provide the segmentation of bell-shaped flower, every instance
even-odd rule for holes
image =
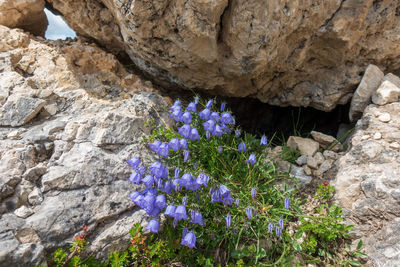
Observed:
[[[221,104],[220,111],[223,112],[224,112],[226,105],[226,103],[224,102],[222,103]]]
[[[168,157],[169,153],[169,148],[168,144],[164,143],[163,143],[159,146],[158,151],[158,153],[159,155],[164,157]]]
[[[178,221],[182,219],[184,220],[188,220],[187,219],[186,207],[184,205],[180,205],[176,208],[175,213],[175,217]]]
[[[218,152],[220,155],[223,151],[222,147],[220,145],[218,148]]]
[[[209,139],[210,139],[211,135],[210,131],[206,131],[206,138]]]
[[[228,229],[231,225],[231,221],[232,219],[231,215],[228,214],[226,217],[226,226]]]
[[[183,113],[180,109],[177,108],[173,110],[170,116],[172,118],[177,122],[182,121],[182,117]]]
[[[215,125],[215,129],[213,133],[212,132],[213,136],[219,137],[223,135],[224,133],[224,132],[220,125],[216,124],[218,125]]]
[[[149,212],[150,214],[154,207],[154,203],[156,198],[153,194],[146,194],[144,197],[143,201],[144,201],[142,209],[143,208],[148,214]]]
[[[251,191],[251,197],[254,198],[256,196],[257,192],[256,188],[252,188]]]
[[[211,112],[209,109],[205,109],[203,110],[199,113],[200,120],[201,119],[205,121],[209,120]]]
[[[158,153],[158,149],[161,144],[161,141],[157,140],[153,143],[151,144],[149,144],[150,149],[156,153]]]
[[[252,165],[256,164],[257,160],[256,162],[256,156],[253,154],[252,153],[249,157],[249,158],[246,162]]]
[[[235,120],[234,119],[229,112],[226,112],[221,115],[220,122],[227,125],[230,124],[235,124]]]
[[[178,99],[174,102],[173,106],[177,107],[175,106],[181,106],[182,102]]]
[[[160,190],[163,192],[169,195],[171,192],[173,188],[173,184],[170,181],[166,181],[162,189]]]
[[[179,178],[180,170],[181,169],[177,168],[175,169],[174,178],[177,179]]]
[[[184,245],[190,248],[196,248],[196,237],[194,233],[195,232],[190,231],[184,236],[181,242],[181,245]]]
[[[237,138],[239,138],[241,134],[240,130],[236,129],[235,132],[236,139]]]
[[[205,175],[207,174],[202,173],[200,174],[199,174],[196,180],[196,183],[200,185],[204,185],[202,186],[207,187],[209,180],[209,176]]]
[[[226,206],[231,206],[233,204],[234,200],[231,195],[232,194],[227,194],[229,195],[225,195],[222,200],[223,205]]]
[[[241,142],[238,146],[238,152],[246,152],[246,146],[244,142]]]
[[[194,102],[196,105],[199,101],[199,97],[197,96],[195,97],[194,98]]]
[[[196,140],[200,140],[200,137],[198,132],[196,128],[192,128],[190,134],[189,139],[193,141]]]
[[[264,146],[268,144],[268,141],[265,135],[264,134],[261,138],[260,143],[261,146]]]
[[[278,221],[278,225],[281,227],[279,228],[283,228],[284,224],[284,222],[282,218]]]
[[[208,131],[212,133],[215,129],[215,121],[211,120],[209,120],[205,122],[204,121],[203,126],[205,131]]]
[[[280,237],[282,233],[282,228],[278,227],[275,228],[276,236],[279,237]]]
[[[133,169],[135,170],[140,164],[140,158],[136,157],[133,158],[128,160],[127,159],[127,164]]]
[[[151,174],[152,174],[157,178],[167,178],[168,174],[168,171],[166,167],[164,166],[159,162],[155,162],[149,167]]]
[[[151,187],[154,183],[154,177],[151,175],[146,175],[143,179],[142,181],[145,186],[147,187]]]
[[[131,198],[132,202],[136,203],[135,202],[135,199],[138,199],[136,198],[142,195],[138,192],[136,191],[132,192],[129,196]]]
[[[209,110],[213,104],[213,100],[208,100],[207,104],[206,102],[206,106]]]
[[[174,138],[170,140],[168,144],[168,147],[174,151],[176,152],[177,151],[180,149],[180,143],[178,138]]]
[[[196,113],[197,111],[196,107],[196,103],[194,102],[190,102],[192,103],[189,103],[186,109],[188,111],[190,111]]]
[[[246,211],[246,216],[247,214],[248,219],[252,219],[252,209],[249,207],[247,207],[245,211]]]
[[[180,147],[180,149],[185,150],[187,149],[187,146],[188,144],[186,139],[180,139],[179,143]]]
[[[153,219],[154,220],[150,220],[150,221],[145,229],[148,230],[153,233],[158,233],[159,226],[159,222],[158,221]]]
[[[141,182],[142,175],[137,171],[133,171],[129,178],[130,182],[135,183],[139,185]]]
[[[154,205],[160,209],[161,209],[161,210],[165,208],[166,204],[166,198],[165,196],[160,194],[159,196],[158,194],[155,200],[155,204]]]
[[[268,232],[271,233],[273,232],[274,226],[272,223],[269,223],[268,226]]]
[[[284,203],[284,207],[285,209],[289,209],[290,207],[290,199],[289,198],[285,198]]]
[[[186,151],[183,151],[184,162],[186,162],[189,158],[189,151],[185,150]]]
[[[211,194],[211,199],[210,203],[214,203],[221,202],[222,200],[221,195],[219,191],[220,190],[213,190]]]
[[[188,198],[186,195],[184,198],[183,196],[182,203],[184,206],[187,206],[188,202]]]
[[[220,185],[219,189],[218,190],[221,196],[223,197],[229,195],[231,191],[224,185]]]
[[[212,112],[210,115],[210,119],[216,122],[218,122],[220,117],[218,113],[216,112]]]
[[[194,224],[198,224],[202,226],[204,226],[202,215],[200,212],[195,211],[191,210],[190,212],[191,216],[191,220],[190,222]]]
[[[186,124],[190,124],[192,121],[192,116],[190,112],[187,112],[183,113],[183,114],[181,118],[181,122],[182,121]]]
[[[190,173],[186,173],[181,177],[183,178],[179,179],[179,184],[187,189],[188,189],[192,186],[193,178],[192,180],[192,175]]]
[[[240,198],[236,199],[235,203],[236,207],[239,207],[240,205],[240,199],[238,199]]]
[[[175,214],[176,206],[172,205],[168,205],[166,208],[165,212],[163,213],[167,216],[171,217],[175,217]]]
[[[178,129],[179,134],[186,138],[189,138],[190,134],[191,127],[189,127],[191,126],[186,124],[184,125],[179,128]]]
[[[161,211],[162,210],[157,207],[155,205],[152,210],[149,212],[148,213],[149,216],[157,218],[155,217],[158,217]]]

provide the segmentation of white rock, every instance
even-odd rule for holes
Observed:
[[[373,137],[375,140],[378,140],[382,138],[382,134],[380,132],[376,132]]]
[[[307,162],[307,155],[302,155],[296,160],[296,164],[300,166],[305,165]]]
[[[27,207],[24,205],[14,211],[14,214],[19,217],[24,219],[28,217],[34,213],[32,209]]]
[[[373,95],[372,98],[372,102],[375,104],[380,105],[384,105],[388,103],[397,102],[399,97],[400,92],[400,88],[396,86],[396,85],[389,81],[384,81]]]
[[[318,169],[318,164],[317,160],[313,157],[312,156],[308,156],[307,159],[307,165],[312,169]]]
[[[323,148],[329,149],[335,151],[341,151],[343,150],[343,146],[342,145],[337,139],[332,136],[328,135],[315,131],[311,131],[311,135],[315,141],[317,141],[321,146]]]
[[[323,155],[326,159],[330,159],[335,160],[338,158],[338,154],[334,152],[329,150],[325,150],[323,153]]]
[[[382,122],[389,122],[391,119],[391,117],[389,113],[386,112],[384,113],[380,115],[379,115],[378,119]]]
[[[318,151],[319,147],[319,143],[311,139],[294,136],[290,136],[288,140],[287,139],[287,144],[291,149],[293,151],[299,150],[302,156],[303,155],[312,156]]]
[[[329,168],[330,170],[333,164],[333,160],[326,160],[320,165],[319,170],[322,174],[329,170]]]
[[[352,98],[349,114],[350,121],[354,122],[359,119],[362,115],[365,109],[370,102],[372,94],[374,93],[379,86],[384,76],[384,74],[377,66],[370,64],[367,68],[361,81]]]
[[[392,142],[394,143],[390,143],[389,145],[391,148],[398,149],[400,148],[400,144],[396,142]]]
[[[325,159],[322,153],[321,152],[317,152],[314,156],[314,158],[319,166],[321,164],[325,161]]]

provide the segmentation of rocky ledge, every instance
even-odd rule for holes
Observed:
[[[79,41],[69,42],[60,45],[56,42],[48,42],[25,33],[0,26],[0,154],[0,265],[12,264],[33,266],[46,262],[47,256],[57,248],[65,246],[81,231],[83,226],[88,225],[89,253],[94,252],[96,257],[105,257],[114,250],[125,249],[129,242],[129,231],[134,223],[146,220],[145,212],[136,209],[128,196],[136,187],[126,179],[131,173],[125,161],[134,155],[149,160],[149,154],[141,139],[144,134],[150,134],[151,128],[144,125],[146,121],[153,121],[155,126],[169,123],[169,117],[161,107],[166,105],[163,98],[152,88],[147,86],[136,76],[128,73],[114,56],[103,51],[94,45],[89,45]]]

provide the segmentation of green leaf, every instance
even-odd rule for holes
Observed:
[[[357,261],[353,260],[349,260],[348,263],[353,266],[363,266]]]
[[[367,258],[368,256],[364,253],[357,251],[353,253],[355,255],[361,258]]]
[[[355,249],[360,250],[361,249],[363,244],[362,240],[360,240],[357,245],[357,248]]]
[[[303,233],[303,231],[301,230],[297,232],[295,238],[298,239],[302,237]]]
[[[257,254],[258,258],[261,259],[267,256],[267,254],[264,248],[261,248]]]

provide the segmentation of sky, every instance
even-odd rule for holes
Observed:
[[[51,40],[55,40],[60,39],[64,40],[68,37],[72,37],[72,38],[76,37],[76,35],[74,31],[65,23],[61,16],[57,16],[52,13],[47,9],[44,9],[45,12],[48,19],[49,24],[47,30],[45,34],[45,38]]]

